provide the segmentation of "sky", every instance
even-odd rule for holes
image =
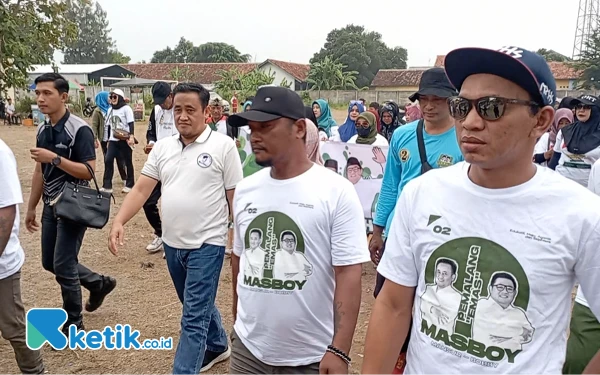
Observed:
[[[253,61],[262,62],[268,58],[299,63],[308,63],[311,57],[322,48],[330,31],[354,23],[381,34],[384,42],[390,47],[401,46],[408,50],[408,67],[433,65],[437,55],[444,54],[455,48],[471,46],[494,48],[510,45],[532,50],[540,48],[552,49],[568,56],[572,56],[579,0],[504,0],[500,1],[482,0],[396,0],[381,2],[350,0],[341,1],[311,0],[256,0],[251,2],[239,0],[215,1],[191,0],[97,0],[107,13],[112,37],[120,51],[131,57],[131,63],[150,61],[154,51],[175,46],[182,36],[197,45],[208,42],[225,42],[233,45],[242,53],[251,55]]]

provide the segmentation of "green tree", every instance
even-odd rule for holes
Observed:
[[[28,83],[28,72],[34,64],[49,64],[52,60],[54,50],[62,48],[64,44],[76,35],[76,26],[66,15],[67,7],[66,3],[50,0],[0,0],[0,91],[5,91],[9,87],[25,87]]]
[[[341,63],[332,59],[327,55],[323,60],[311,63],[307,81],[311,85],[311,89],[315,90],[333,90],[358,89],[355,83],[356,79],[357,71],[344,71],[348,67]]]
[[[536,53],[542,56],[549,62],[567,62],[572,60],[570,58],[551,49],[550,49],[541,48],[536,51]]]
[[[578,85],[580,89],[593,90],[600,90],[600,28],[597,28],[585,42],[586,48],[581,52],[580,57],[573,65],[574,68],[581,71],[582,73],[578,81]]]
[[[402,69],[406,68],[407,55],[407,50],[401,47],[390,48],[381,40],[382,35],[376,32],[368,32],[361,26],[350,24],[343,28],[332,30],[328,35],[325,43],[322,49],[314,55],[310,62],[311,64],[323,61],[326,57],[339,62],[346,66],[348,70],[357,72],[357,75],[355,84],[360,87],[369,86],[379,69]]]
[[[77,37],[67,43],[63,51],[65,64],[84,64],[107,63],[128,63],[131,59],[115,49],[115,43],[110,36],[109,24],[107,18],[107,12],[103,10],[99,3],[95,3],[89,0],[66,0],[67,7],[66,18],[73,20],[77,26]]]
[[[240,100],[244,100],[244,98],[254,95],[260,86],[272,84],[275,78],[275,73],[269,71],[268,73],[260,70],[253,70],[247,73],[243,73],[238,69],[222,70],[218,72],[219,79],[215,84],[215,91],[222,97],[228,100],[235,94]]]
[[[151,62],[154,63],[235,63],[248,62],[251,57],[246,54],[241,54],[239,50],[233,46],[225,43],[217,42],[206,43],[195,47],[192,42],[182,37],[178,43],[174,48],[168,47],[162,50],[156,51],[153,55]]]
[[[181,68],[177,67],[173,68],[169,73],[171,79],[176,81],[183,82],[190,82],[194,81],[194,76],[190,69],[186,67]]]

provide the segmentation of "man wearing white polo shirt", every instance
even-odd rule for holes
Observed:
[[[224,257],[228,226],[228,202],[232,202],[236,185],[243,177],[240,158],[233,140],[226,135],[212,130],[205,121],[209,114],[209,93],[202,85],[191,83],[181,83],[173,89],[175,123],[180,136],[166,138],[156,142],[142,171],[140,178],[126,198],[114,221],[109,238],[109,249],[117,256],[117,244],[122,245],[124,237],[124,226],[142,207],[158,182],[162,183],[163,242],[169,271],[179,298],[183,304],[180,340],[176,351],[173,370],[173,374],[195,374],[209,370],[215,364],[228,358],[231,352],[215,301],[219,277]]]

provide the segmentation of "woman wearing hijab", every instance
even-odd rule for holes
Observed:
[[[377,124],[375,115],[371,111],[366,111],[359,115],[356,121],[356,126],[357,134],[348,140],[348,144],[366,144],[376,146],[389,146],[387,139],[381,135],[377,133],[376,123]]]
[[[553,123],[549,131],[542,135],[535,146],[533,159],[535,163],[545,166],[547,166],[547,162],[551,160],[554,152],[553,150],[558,131],[567,125],[573,123],[574,119],[572,111],[567,108],[561,108],[556,111]]]
[[[558,131],[554,148],[554,154],[549,164],[550,169],[555,169],[558,173],[586,187],[588,186],[588,181],[591,168],[594,163],[600,159],[600,103],[599,99],[591,95],[584,95],[572,101],[576,108],[576,121],[572,124],[566,126]]]
[[[251,109],[253,97],[251,97],[247,99],[245,103],[244,103],[242,108],[243,112],[245,112]]]
[[[356,125],[356,121],[358,117],[361,113],[365,112],[365,109],[361,101],[354,101],[354,100],[350,102],[348,109],[348,115],[346,120],[344,124],[340,125],[338,129],[338,135],[332,140],[337,141],[346,142],[355,135],[357,134]]]
[[[401,126],[399,115],[399,108],[397,104],[393,101],[389,101],[384,104],[381,108],[381,135],[385,137],[389,143],[393,133],[397,128]]]
[[[317,123],[315,123],[319,129],[325,133],[328,139],[334,135],[333,130],[337,129],[337,124],[332,115],[328,103],[323,99],[318,99],[312,103],[312,109],[317,120]]]
[[[418,120],[422,119],[423,117],[422,113],[418,105],[410,104],[412,105],[407,106],[406,109],[406,123],[409,123]]]
[[[92,115],[92,127],[96,140],[96,148],[100,146],[104,157],[107,153],[108,137],[107,127],[105,130],[105,123],[110,105],[108,101],[109,93],[105,91],[100,91],[95,98],[96,107]],[[125,164],[122,159],[123,158],[117,157],[117,166],[122,182],[125,183],[127,177],[125,169]]]
[[[105,156],[105,168],[103,182],[103,191],[112,192],[112,180],[114,172],[114,160],[120,156],[124,160],[127,173],[126,183],[122,191],[124,193],[130,192],[134,184],[134,169],[132,159],[133,148],[135,144],[134,131],[134,117],[133,110],[126,104],[123,91],[119,89],[112,90],[109,97],[110,108],[106,117],[105,128],[108,135],[108,141],[107,152]]]
[[[305,142],[307,155],[310,160],[315,163],[322,166],[324,162],[321,155],[320,148],[320,143],[319,132],[316,125],[310,118],[306,118],[306,138]]]

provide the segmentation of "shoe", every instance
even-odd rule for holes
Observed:
[[[101,290],[96,292],[91,293],[87,302],[86,301],[85,310],[89,312],[92,312],[98,309],[102,304],[106,296],[112,292],[115,288],[117,283],[115,279],[111,277],[106,277],[106,275],[103,279],[103,284]]]
[[[100,191],[102,192],[111,193],[111,194],[113,193],[113,189],[101,188]]]
[[[209,370],[216,364],[222,362],[226,360],[230,357],[231,353],[231,348],[228,346],[227,350],[219,353],[206,350],[205,353],[203,363],[200,372],[205,372]]]
[[[131,192],[132,188],[126,187],[125,186],[122,190],[122,193],[127,193]]]
[[[61,329],[62,332],[68,339],[69,335],[69,326],[72,324],[68,322],[66,322]],[[85,330],[85,328],[83,324],[83,322],[82,322],[77,325],[76,325],[78,330]]]
[[[156,236],[152,242],[148,245],[147,244],[146,250],[150,253],[155,253],[163,249],[163,242],[161,238],[157,236]]]

